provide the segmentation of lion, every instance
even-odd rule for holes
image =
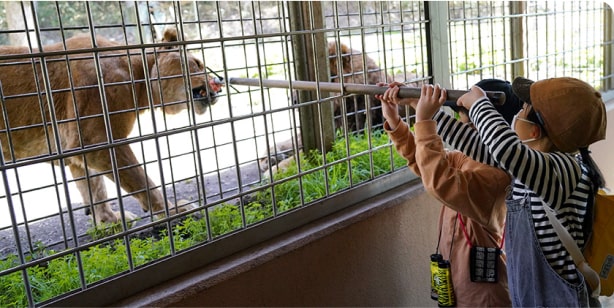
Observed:
[[[330,74],[330,82],[339,83],[341,79],[345,83],[374,85],[380,83],[392,82],[396,79],[405,81],[403,75],[393,77],[385,72],[371,57],[365,55],[360,51],[351,48],[345,44],[339,44],[340,57],[337,53],[337,41],[329,41],[327,46]],[[334,99],[334,121],[335,129],[343,129],[342,105],[345,101],[345,113],[348,131],[352,132],[364,130],[367,119],[365,96],[370,101],[370,109],[371,127],[382,127],[384,119],[381,110],[381,102],[373,96],[363,95],[354,95],[349,97]],[[261,171],[266,177],[270,168],[273,174],[280,170],[284,170],[289,164],[293,162],[295,153],[294,140],[291,138],[272,145],[268,150],[259,155],[258,163]],[[404,106],[399,106],[399,110],[402,117],[406,117],[406,110]],[[302,149],[300,134],[297,140],[297,148]],[[411,82],[409,86],[418,86],[418,82]],[[338,72],[340,67],[342,71]],[[366,71],[364,68],[366,63]]]
[[[267,171],[271,168],[272,172],[275,173],[279,170],[285,170],[290,163],[288,159],[293,159],[296,153],[296,149],[299,149],[299,152],[302,151],[302,141],[301,134],[297,133],[295,141],[293,137],[271,145],[269,149],[260,154],[258,160],[259,168],[262,174],[268,175]]]
[[[339,83],[342,78],[344,83],[366,84],[373,85],[380,83],[389,83],[395,80],[405,82],[404,76],[393,76],[386,73],[384,69],[380,68],[377,64],[371,57],[364,55],[364,62],[362,52],[351,48],[345,44],[339,44],[339,48],[341,56],[337,55],[337,41],[328,41],[328,49],[330,73],[330,81]],[[342,98],[334,100],[334,109],[335,127],[338,129],[343,127],[342,108],[342,102],[345,102],[346,112],[346,119],[349,131],[359,131],[364,130],[367,119],[367,115],[365,98],[367,98],[370,104],[371,127],[382,127],[384,120],[381,110],[381,102],[371,95],[355,95],[350,97]],[[412,82],[407,85],[416,87],[421,85],[419,82]],[[405,116],[405,108],[400,107],[399,110],[402,116]],[[340,58],[342,60],[339,66],[338,62]],[[342,71],[338,72],[341,66]],[[411,77],[418,78],[415,75]]]
[[[352,49],[342,42],[339,46],[341,56],[339,57],[337,53],[337,42],[329,40],[328,45],[330,76],[330,82],[340,82],[342,79],[344,83],[368,84],[373,85],[379,82],[389,82],[393,81],[393,77],[387,74],[384,70],[379,67],[373,59],[365,54],[363,63],[363,53],[357,50]],[[340,115],[343,113],[342,102],[345,102],[346,112],[347,116],[346,119],[349,131],[359,131],[364,129],[367,119],[366,103],[365,97],[369,100],[371,108],[370,110],[371,126],[381,125],[384,121],[380,111],[381,102],[372,96],[357,95],[335,100],[334,104],[335,128],[341,128],[343,124],[343,119]],[[343,71],[339,72],[339,58],[341,61],[340,66]]]
[[[60,159],[69,168],[85,204],[93,209],[93,223],[116,223],[122,219],[122,213],[112,210],[101,174],[114,181],[116,176],[122,189],[138,200],[143,210],[163,215],[168,204],[171,215],[188,209],[177,209],[164,199],[161,189],[147,175],[127,142],[123,142],[132,131],[138,113],[153,107],[161,108],[166,114],[175,114],[190,107],[198,114],[202,114],[217,101],[222,82],[206,74],[203,62],[186,52],[187,62],[177,46],[166,46],[150,50],[127,50],[120,44],[96,35],[94,46],[90,35],[78,35],[63,42],[44,46],[40,52],[52,53],[44,56],[34,55],[40,51],[34,49],[32,55],[27,47],[6,46],[0,48],[0,55],[15,55],[14,59],[0,60],[0,80],[3,97],[0,119],[0,142],[5,165],[33,159],[59,164]],[[164,42],[177,42],[177,30],[170,29],[164,32]],[[126,211],[123,215],[126,220],[134,220],[136,215]],[[77,51],[95,47],[96,51]]]

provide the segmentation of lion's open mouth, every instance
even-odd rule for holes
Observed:
[[[209,79],[209,89],[205,86],[196,87],[192,89],[193,97],[194,101],[198,101],[202,104],[212,104],[216,102],[218,94],[222,92],[222,88],[224,84],[223,82],[223,78],[216,78]]]
[[[198,101],[202,103],[209,103],[210,100],[216,96],[217,96],[217,94],[207,90],[205,86],[200,86],[202,87],[197,87],[192,89],[193,97],[194,101]]]

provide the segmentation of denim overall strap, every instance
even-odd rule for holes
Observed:
[[[531,211],[529,194],[525,198],[513,200],[507,200],[507,217],[506,226],[507,240],[505,244],[505,250],[507,255],[508,281],[512,305],[516,307],[588,307],[588,294],[583,277],[579,274],[581,281],[578,285],[570,284],[553,270],[546,259],[539,245],[535,231]]]

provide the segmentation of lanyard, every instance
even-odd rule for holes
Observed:
[[[436,252],[434,253],[439,253],[439,247],[442,233],[443,223],[444,212],[446,209],[445,210],[445,205],[442,205],[442,208],[440,213],[439,228],[439,235],[436,248]],[[456,224],[458,220],[458,216],[457,215],[457,219],[455,219],[453,231],[452,235],[452,239],[450,242],[450,253],[451,255],[452,251],[454,240],[453,240],[455,235],[456,229]]]

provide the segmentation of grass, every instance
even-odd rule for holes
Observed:
[[[261,190],[254,194],[251,202],[243,206],[225,203],[199,212],[201,219],[194,216],[187,217],[172,227],[144,237],[133,236],[127,239],[116,239],[92,247],[88,249],[51,259],[44,263],[28,266],[25,270],[0,275],[0,307],[20,307],[29,306],[23,275],[27,276],[35,303],[39,303],[80,288],[82,284],[79,273],[81,267],[86,286],[130,271],[130,263],[135,268],[142,266],[171,254],[171,240],[175,252],[205,243],[209,240],[274,217],[276,213],[282,213],[291,210],[384,174],[402,168],[406,165],[405,160],[390,148],[388,137],[384,132],[376,130],[370,136],[366,134],[353,134],[346,139],[339,135],[331,151],[324,156],[317,152],[299,155],[299,164],[294,163],[287,169],[275,174],[272,188]],[[8,271],[22,264],[16,255],[12,255],[0,261],[0,272]],[[40,246],[38,251],[27,257],[26,264],[40,258],[54,256],[59,252]],[[88,233],[92,238],[103,238],[109,235],[108,231],[99,230]],[[299,165],[302,173],[299,181]]]

